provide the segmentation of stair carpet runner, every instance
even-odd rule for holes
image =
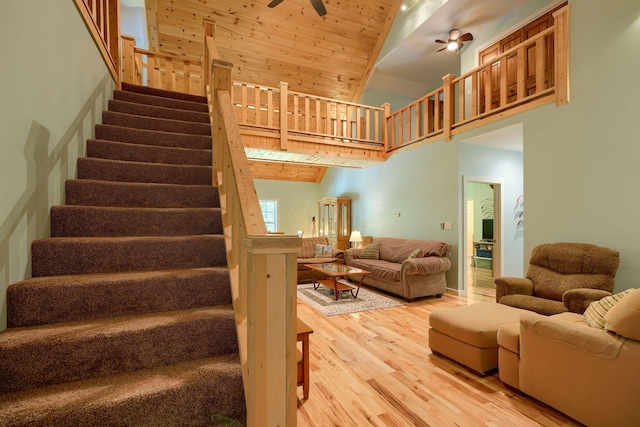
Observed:
[[[95,139],[87,140],[87,157],[78,159],[76,179],[66,181],[65,205],[51,207],[51,237],[32,242],[32,278],[10,285],[7,291],[8,328],[0,333],[0,426],[200,426],[247,420],[217,189],[211,186],[211,135],[206,98],[125,84],[122,90],[116,90],[101,123],[95,126]]]

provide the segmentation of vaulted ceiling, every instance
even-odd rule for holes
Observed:
[[[308,0],[285,0],[274,8],[267,7],[271,0],[146,0],[150,49],[199,60],[203,51],[203,20],[208,19],[216,24],[215,37],[221,59],[234,63],[233,79],[276,87],[280,81],[288,81],[290,90],[309,93],[324,97],[356,102],[361,94],[402,0],[323,0],[328,14],[320,18]]]

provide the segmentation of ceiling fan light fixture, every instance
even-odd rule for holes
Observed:
[[[449,41],[447,45],[447,50],[452,51],[457,51],[459,47],[458,42],[456,41]]]

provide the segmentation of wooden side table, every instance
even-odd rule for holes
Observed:
[[[298,350],[297,375],[297,385],[303,387],[303,395],[304,399],[308,399],[309,393],[309,334],[313,333],[313,331],[308,325],[298,318],[297,321],[297,341],[302,343],[302,351]]]

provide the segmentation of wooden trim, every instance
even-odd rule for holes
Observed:
[[[555,51],[554,49],[555,67],[554,74],[556,89],[556,106],[567,105],[570,101],[570,76],[569,63],[569,7],[568,5],[553,13],[555,21],[554,29]]]

